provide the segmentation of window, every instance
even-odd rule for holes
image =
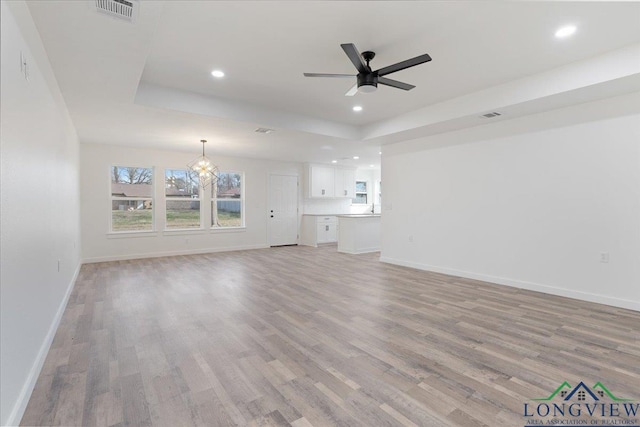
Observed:
[[[243,174],[232,172],[219,172],[216,185],[212,186],[211,216],[212,220],[212,227],[240,227],[244,226],[243,203],[244,198],[243,189]]]
[[[355,198],[351,200],[353,204],[368,204],[367,197],[367,182],[365,181],[356,181]]]
[[[181,229],[200,228],[201,224],[200,217],[199,182],[198,173],[189,170],[177,169],[165,169],[165,176],[166,219],[166,229]]]
[[[111,166],[111,231],[115,232],[132,231],[153,231],[153,187],[152,182],[153,172],[152,168]]]

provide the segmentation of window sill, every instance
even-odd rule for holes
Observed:
[[[210,233],[225,233],[242,232],[246,232],[246,226],[243,226],[239,227],[214,227],[210,228]]]
[[[107,238],[111,239],[126,238],[152,237],[158,237],[158,231],[124,231],[120,232],[107,232]]]
[[[189,229],[167,229],[163,230],[163,235],[169,236],[176,235],[191,235],[202,234],[205,230],[201,228],[193,228]]]

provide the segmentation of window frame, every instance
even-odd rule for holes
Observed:
[[[368,205],[369,197],[369,181],[363,180],[356,180],[355,183],[355,187],[354,196],[352,199],[352,205],[357,205],[361,206]],[[364,183],[366,191],[364,192],[360,191],[357,191],[358,183]],[[358,195],[364,195],[365,197],[365,202],[363,203],[355,202],[355,199],[356,201]]]
[[[209,193],[210,201],[209,202],[210,215],[209,222],[210,224],[209,229],[213,232],[219,232],[246,229],[246,221],[245,214],[246,206],[245,199],[246,201],[245,188],[245,179],[246,175],[244,171],[230,170],[220,170],[219,168],[218,174],[235,174],[240,175],[240,198],[231,200],[240,200],[240,215],[241,225],[237,226],[224,226],[214,225],[213,203],[217,203],[220,200],[226,200],[224,199],[218,199],[214,194],[214,188],[217,188],[217,181],[214,187],[213,184]]]
[[[108,180],[107,179],[109,197],[108,198],[109,205],[108,212],[108,235],[142,235],[157,234],[156,219],[156,200],[155,193],[156,187],[155,170],[155,166],[121,166],[113,163],[109,165],[107,172]],[[151,229],[147,230],[113,230],[113,201],[125,201],[138,200],[143,201],[151,199]],[[112,184],[113,170],[114,167],[123,168],[150,169],[151,173],[151,196],[147,197],[127,197],[113,196]]]

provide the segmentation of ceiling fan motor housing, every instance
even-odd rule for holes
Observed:
[[[359,73],[357,76],[358,91],[362,93],[368,93],[373,92],[377,89],[378,81],[378,76],[373,73]]]

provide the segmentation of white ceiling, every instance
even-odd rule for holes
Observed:
[[[209,138],[209,152],[237,156],[323,162],[359,155],[358,165],[378,164],[381,140],[359,138],[362,129],[378,128],[415,112],[459,97],[599,56],[609,51],[640,42],[640,2],[385,2],[329,2],[161,1],[142,0],[136,23],[130,24],[95,12],[92,1],[36,1],[28,3],[82,142],[197,151],[198,139]],[[355,71],[339,44],[353,42],[361,50],[375,50],[374,69],[428,52],[434,61],[388,76],[418,86],[410,92],[384,87],[369,95],[343,96],[354,82],[341,79],[304,78],[302,72],[351,73]],[[558,40],[552,35],[559,26],[572,23],[579,29],[573,38]],[[257,126],[274,127],[277,131],[266,136],[252,132]],[[212,78],[211,69],[225,70],[225,79]],[[350,110],[356,103],[365,109],[358,114]]]

